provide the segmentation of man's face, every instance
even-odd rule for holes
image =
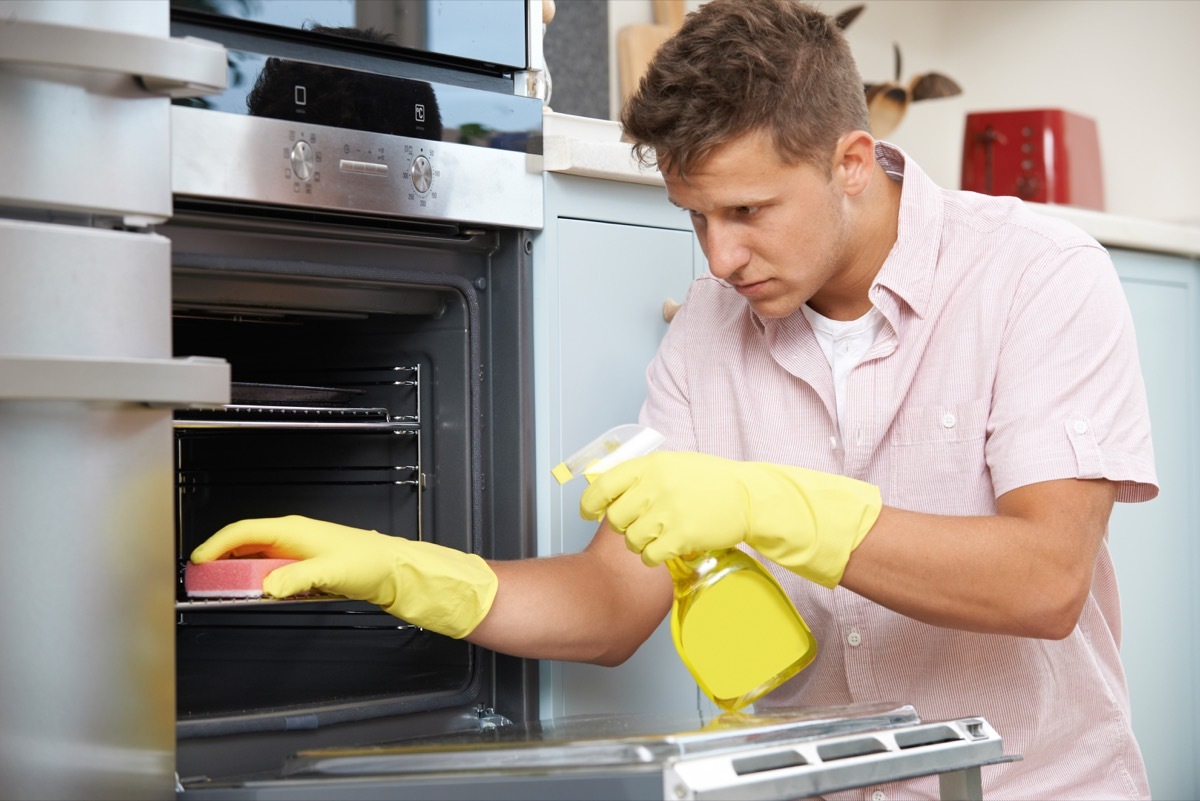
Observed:
[[[722,145],[688,174],[686,182],[668,171],[663,174],[671,202],[688,212],[713,275],[730,283],[762,317],[775,318],[790,316],[842,271],[848,233],[841,192],[833,181],[809,163],[786,164],[780,159],[769,135],[756,131]]]

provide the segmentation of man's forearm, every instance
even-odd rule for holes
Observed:
[[[666,614],[671,602],[671,583],[665,568],[646,568],[636,555],[627,551],[622,537],[602,525],[591,545],[581,553],[534,559],[490,563],[500,582],[492,610],[467,639],[492,650],[516,656],[616,665],[626,660],[654,630]]]
[[[1089,591],[1095,559],[1102,542],[1115,495],[1114,484],[1102,481],[1063,480],[1032,484],[1001,497],[996,517],[954,517],[922,514],[885,507],[871,532],[852,555],[842,580],[842,586],[902,614],[933,625],[978,632],[1056,639],[1067,636],[1077,621]]]

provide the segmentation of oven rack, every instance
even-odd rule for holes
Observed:
[[[292,369],[287,372],[291,379],[307,375],[319,380],[320,385],[271,384],[234,382],[232,386],[232,402],[218,408],[181,409],[175,413],[174,426],[180,430],[203,429],[265,428],[346,430],[355,429],[372,432],[398,431],[419,431],[421,424],[421,369],[419,364]],[[379,387],[405,388],[412,392],[403,403],[412,407],[405,413],[394,412],[395,404],[350,406],[345,402],[354,396]]]
[[[294,487],[303,486],[350,487],[397,487],[406,486],[422,490],[426,489],[426,477],[418,465],[395,465],[381,468],[357,468],[364,471],[378,472],[407,473],[410,478],[382,478],[353,480],[344,478],[312,479],[290,477],[283,479],[257,481],[245,478],[229,479],[222,481],[193,478],[194,473],[206,474],[208,471],[181,471],[177,488],[190,490],[200,487],[236,486],[240,487],[284,485]],[[334,468],[335,471],[350,471],[356,468]],[[270,472],[265,469],[256,472]]]
[[[174,427],[179,430],[250,428],[325,429],[339,430],[356,429],[374,431],[417,432],[421,426],[419,416],[393,416],[388,409],[361,407],[344,408],[289,406],[272,406],[231,404],[218,409],[194,409],[180,410],[175,416]]]
[[[265,626],[275,629],[282,627],[301,627],[305,629],[332,628],[341,631],[350,630],[377,631],[382,629],[406,631],[419,631],[420,627],[397,618],[370,604],[341,596],[316,592],[280,599],[265,596],[226,598],[189,598],[174,601],[178,626],[197,625],[212,629],[250,629]],[[326,605],[332,603],[337,606],[316,608],[316,604]],[[191,613],[208,613],[192,618]],[[262,616],[270,615],[269,622]]]

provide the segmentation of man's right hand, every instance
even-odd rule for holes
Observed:
[[[241,520],[223,528],[194,550],[190,559],[197,564],[228,556],[256,555],[301,560],[272,571],[263,581],[264,592],[278,599],[314,590],[378,604],[387,612],[410,623],[455,638],[467,637],[490,611],[499,584],[495,574],[481,557],[437,545],[294,515],[285,517]]]

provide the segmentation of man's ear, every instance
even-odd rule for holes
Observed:
[[[874,138],[866,131],[856,130],[843,135],[835,150],[833,162],[833,178],[841,183],[843,190],[847,195],[856,196],[865,190],[870,182],[875,163]]]

